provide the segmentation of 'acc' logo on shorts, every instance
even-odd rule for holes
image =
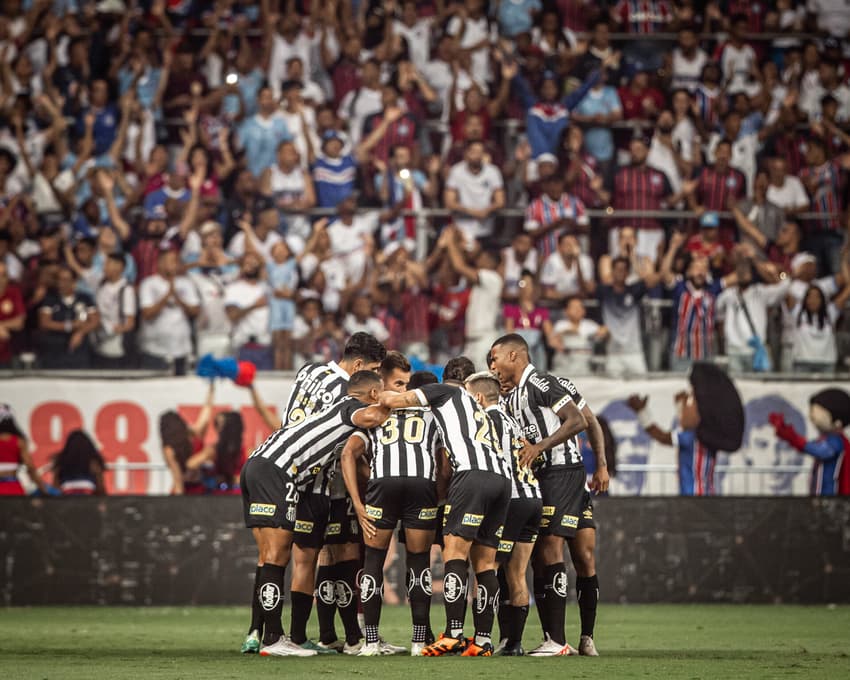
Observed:
[[[300,533],[312,533],[314,525],[314,523],[309,521],[299,520],[295,522],[294,531]]]
[[[276,509],[276,505],[272,504],[252,503],[249,509],[249,515],[268,516],[274,516]]]
[[[549,516],[553,516],[555,512],[555,506],[543,506],[542,509],[542,515],[545,517]]]
[[[326,534],[328,536],[341,535],[341,523],[331,523],[327,525]]]
[[[577,528],[578,522],[578,516],[564,515],[561,521],[561,526],[569,528]]]
[[[423,520],[434,520],[437,516],[438,508],[435,507],[431,508],[424,508],[419,511],[418,519]]]
[[[376,507],[367,504],[366,509],[367,516],[373,519],[381,519],[383,514],[382,508]]]
[[[500,541],[498,547],[498,551],[508,553],[512,552],[514,545],[514,541]]]
[[[469,526],[480,526],[483,520],[484,516],[482,515],[470,513],[465,513],[462,520],[462,525]]]

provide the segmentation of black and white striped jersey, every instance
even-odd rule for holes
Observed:
[[[370,459],[371,474],[370,479],[374,480],[390,477],[417,477],[431,480],[435,480],[435,457],[439,449],[443,447],[443,442],[439,427],[433,414],[430,409],[408,408],[393,411],[387,420],[380,426],[365,433],[356,433],[364,439]]]
[[[572,401],[581,410],[585,405],[585,401],[571,381],[538,371],[530,363],[523,373],[519,383],[508,395],[509,413],[520,425],[524,437],[533,443],[538,443],[553,434],[562,424],[557,412]],[[583,468],[578,436],[543,452],[535,463],[537,469],[562,468]]]
[[[522,439],[522,431],[518,423],[504,411],[501,406],[494,405],[486,408],[486,412],[492,421],[501,446],[502,454],[509,458],[512,476],[511,483],[512,488],[511,499],[541,499],[541,494],[538,482],[531,468],[519,468],[519,453],[523,446]]]
[[[335,361],[325,363],[307,363],[298,372],[282,416],[282,427],[287,427],[299,423],[312,415],[327,409],[346,395],[349,376]],[[333,470],[329,469],[314,479],[312,493],[330,496],[332,480],[334,476]]]
[[[454,471],[474,470],[489,471],[510,478],[510,465],[502,454],[493,424],[482,407],[462,388],[444,384],[430,384],[414,390],[422,406],[430,405],[438,424],[447,449],[450,462]]]
[[[288,427],[278,430],[267,438],[265,442],[251,453],[251,457],[263,457],[269,459],[293,479],[299,490],[307,491],[320,476],[334,464],[339,454],[339,445],[345,442],[352,433],[358,429],[353,422],[353,415],[359,410],[368,406],[354,398],[346,396],[326,409]]]

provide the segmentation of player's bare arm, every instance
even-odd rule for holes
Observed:
[[[352,505],[365,536],[371,538],[377,533],[373,522],[368,516],[361,496],[358,475],[358,464],[366,450],[366,445],[362,437],[358,434],[354,434],[348,439],[341,453],[341,468],[345,485],[351,499]]]
[[[436,474],[435,478],[438,502],[445,502],[448,494],[448,490],[452,474],[452,469],[446,448],[440,448],[435,452]]]
[[[648,396],[641,397],[636,394],[632,394],[627,400],[627,404],[631,410],[635,412],[639,422],[647,434],[654,440],[665,445],[672,446],[673,442],[672,433],[659,427],[652,418],[652,415],[648,408]]]
[[[358,410],[352,416],[352,422],[358,427],[365,429],[371,429],[380,425],[390,416],[391,409],[382,405],[377,404]]]
[[[586,403],[582,410],[582,412],[587,422],[587,437],[596,458],[596,469],[593,474],[589,485],[592,491],[598,494],[607,491],[609,484],[609,478],[603,431],[595,415]]]
[[[588,424],[583,412],[579,410],[575,403],[570,401],[561,408],[557,413],[561,421],[561,425],[553,434],[537,443],[532,444],[526,440],[520,454],[520,467],[528,467],[542,452],[565,442],[587,428]]]
[[[419,399],[418,392],[414,391],[410,391],[402,393],[391,391],[385,391],[380,393],[378,398],[380,406],[385,407],[390,410],[406,408],[422,405]]]

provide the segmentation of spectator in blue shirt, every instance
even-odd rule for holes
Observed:
[[[587,152],[599,161],[603,176],[610,178],[613,168],[616,149],[611,128],[611,124],[622,119],[623,115],[622,105],[618,93],[614,87],[606,85],[604,68],[602,75],[586,95],[574,109],[573,118],[575,122],[590,125],[585,131],[585,148]]]
[[[292,136],[283,117],[278,112],[278,105],[270,88],[265,87],[259,91],[258,100],[258,112],[244,121],[239,132],[239,138],[245,153],[246,162],[249,169],[255,177],[259,177],[265,169],[274,165],[276,161],[276,150],[281,142],[291,140]]]
[[[534,18],[542,8],[541,0],[503,0],[499,3],[498,12],[498,19],[501,36],[514,37],[522,33],[531,32]]]
[[[115,140],[120,120],[118,108],[113,104],[109,102],[109,89],[106,80],[99,79],[92,82],[90,90],[90,106],[82,112],[77,121],[77,132],[81,137],[84,132],[84,125],[85,114],[91,112],[94,116],[93,136],[94,142],[94,150],[93,154],[95,157],[109,152],[112,145]]]
[[[351,194],[355,187],[357,176],[357,162],[351,153],[344,154],[344,143],[342,138],[336,130],[328,130],[323,134],[322,143],[322,150],[313,164],[312,173],[316,195],[317,206],[323,208],[332,208],[340,203]]]

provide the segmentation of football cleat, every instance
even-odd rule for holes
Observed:
[[[344,646],[344,641],[337,639],[332,642],[328,643],[324,643],[320,641],[317,644],[318,647],[326,650],[330,650],[338,653],[342,653]]]
[[[357,656],[379,656],[383,655],[383,653],[379,642],[374,643],[367,643],[363,644],[360,650],[357,654]]]
[[[423,651],[426,646],[426,643],[418,642],[412,642],[410,652],[410,656],[422,656]]]
[[[305,657],[314,656],[318,653],[314,650],[306,649],[292,642],[289,638],[281,637],[278,641],[271,645],[265,646],[259,652],[261,656],[288,656]]]
[[[405,647],[394,645],[386,641],[381,637],[378,642],[382,655],[391,655],[404,654],[409,650]]]
[[[494,650],[494,655],[500,655],[502,651],[505,647],[508,641],[508,638],[501,638],[499,642],[496,646]]]
[[[425,647],[422,651],[422,656],[432,656],[455,655],[461,654],[465,648],[466,642],[463,637],[458,638],[454,638],[441,633],[438,639],[433,643]]]
[[[466,647],[460,656],[469,657],[476,656],[487,657],[493,656],[494,649],[491,643],[486,643],[483,645],[478,645],[472,640],[467,642]]]
[[[599,655],[598,651],[596,650],[594,641],[591,636],[581,635],[580,642],[578,650],[579,654],[585,656],[598,657]]]
[[[525,652],[520,643],[515,643],[511,644],[506,644],[502,650],[501,653],[502,656],[524,656]]]
[[[362,639],[356,643],[350,645],[346,642],[343,647],[342,653],[346,655],[358,655],[364,644],[364,640]]]
[[[261,642],[258,630],[252,630],[246,637],[241,647],[240,652],[243,654],[256,654],[260,652]]]
[[[312,650],[320,655],[333,654],[338,654],[337,649],[329,646],[326,646],[308,639],[300,645],[303,649]]]
[[[561,656],[567,656],[576,655],[579,653],[568,644],[562,645],[554,641],[547,635],[542,644],[528,653],[528,656],[538,657]]]

